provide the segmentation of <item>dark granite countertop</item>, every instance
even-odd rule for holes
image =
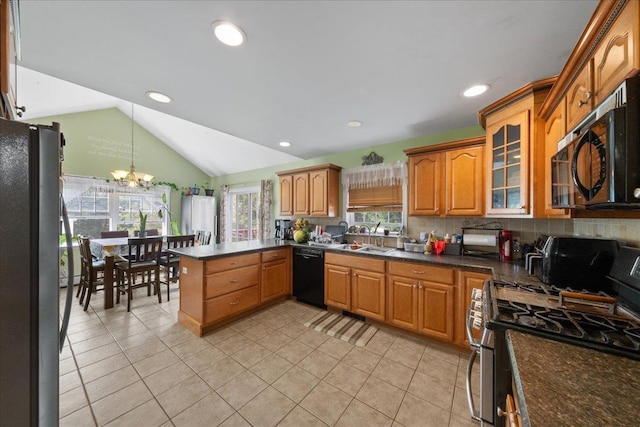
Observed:
[[[427,254],[419,252],[412,252],[401,250],[391,250],[385,253],[354,251],[329,247],[312,246],[327,251],[360,256],[381,257],[391,261],[422,262],[444,267],[461,268],[467,270],[493,274],[494,279],[524,283],[534,283],[539,282],[537,278],[528,274],[525,269],[522,261],[518,262],[504,263],[494,259],[472,256],[441,255]],[[249,253],[268,249],[288,246],[305,247],[311,247],[307,244],[300,244],[290,241],[274,239],[259,241],[250,241],[191,247],[187,248],[173,249],[172,252],[197,259],[204,260],[219,256],[236,255],[244,252]]]
[[[637,426],[640,422],[640,414],[638,393],[640,389],[640,362],[630,359],[555,341],[516,331],[510,329],[506,334],[524,426]]]

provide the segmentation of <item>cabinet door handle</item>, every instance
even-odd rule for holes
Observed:
[[[577,104],[579,109],[580,108],[583,106],[587,104],[587,102],[582,100],[579,100]]]
[[[230,305],[238,305],[240,301],[238,300],[234,301],[236,302],[231,302]]]
[[[416,289],[417,287],[417,285],[415,284],[411,286],[413,287],[411,288]]]
[[[420,285],[419,286],[419,290],[425,289],[424,288],[424,286]]]
[[[434,212],[436,213],[434,214],[439,214],[440,213],[440,209],[438,208],[436,208]]]
[[[424,271],[412,270],[412,273],[415,274],[425,274],[425,272]]]
[[[236,279],[232,279],[231,278],[230,283],[236,283],[239,281]]]

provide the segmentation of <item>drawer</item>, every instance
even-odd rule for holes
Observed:
[[[205,274],[214,273],[260,263],[260,253],[253,253],[251,254],[225,257],[212,259],[206,262],[205,269]]]
[[[204,322],[209,323],[214,322],[259,305],[259,286],[254,286],[249,288],[244,289],[214,298],[205,301],[205,311]]]
[[[396,262],[389,262],[389,273],[395,275],[413,278],[415,279],[452,285],[455,284],[456,270],[452,268],[437,267],[424,264]]]
[[[257,285],[259,278],[259,265],[248,266],[207,275],[205,278],[205,299],[211,298],[251,286]]]
[[[290,248],[283,248],[279,249],[264,251],[262,253],[262,261],[263,263],[282,259],[286,259],[290,252]]]
[[[386,270],[385,266],[386,262],[384,259],[377,259],[365,256],[361,256],[345,255],[327,252],[325,254],[325,264],[341,265],[342,266],[384,273]]]

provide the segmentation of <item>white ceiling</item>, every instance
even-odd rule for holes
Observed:
[[[306,159],[476,125],[478,110],[530,82],[559,73],[598,2],[594,0],[500,1],[55,1],[20,0],[22,57],[18,74],[18,104],[28,108],[23,119],[116,106],[130,115],[129,101],[137,104],[135,115],[139,123],[209,175],[217,176]],[[247,43],[239,48],[226,47],[212,38],[209,24],[220,19],[234,22],[247,33]],[[491,91],[474,99],[463,99],[459,92],[478,82],[491,84]],[[158,104],[144,96],[148,90],[162,91],[174,99],[171,104]],[[356,119],[365,124],[357,129],[347,127],[345,122]],[[292,142],[287,150],[277,145],[282,139]]]

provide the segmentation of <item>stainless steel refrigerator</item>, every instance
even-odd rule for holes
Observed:
[[[217,241],[217,209],[216,198],[211,196],[183,196],[181,203],[181,232],[184,234],[196,234],[196,238],[202,242],[203,237],[208,236],[206,244],[215,244]]]
[[[66,320],[60,327],[59,298],[59,237],[63,227],[61,226],[62,202],[60,187],[61,156],[64,140],[56,123],[51,126],[36,126],[0,119],[0,197],[2,206],[0,213],[0,426],[58,426],[59,351],[64,338],[72,294],[72,286],[67,288]],[[71,257],[67,265],[73,265]],[[67,241],[72,243],[69,235]]]

